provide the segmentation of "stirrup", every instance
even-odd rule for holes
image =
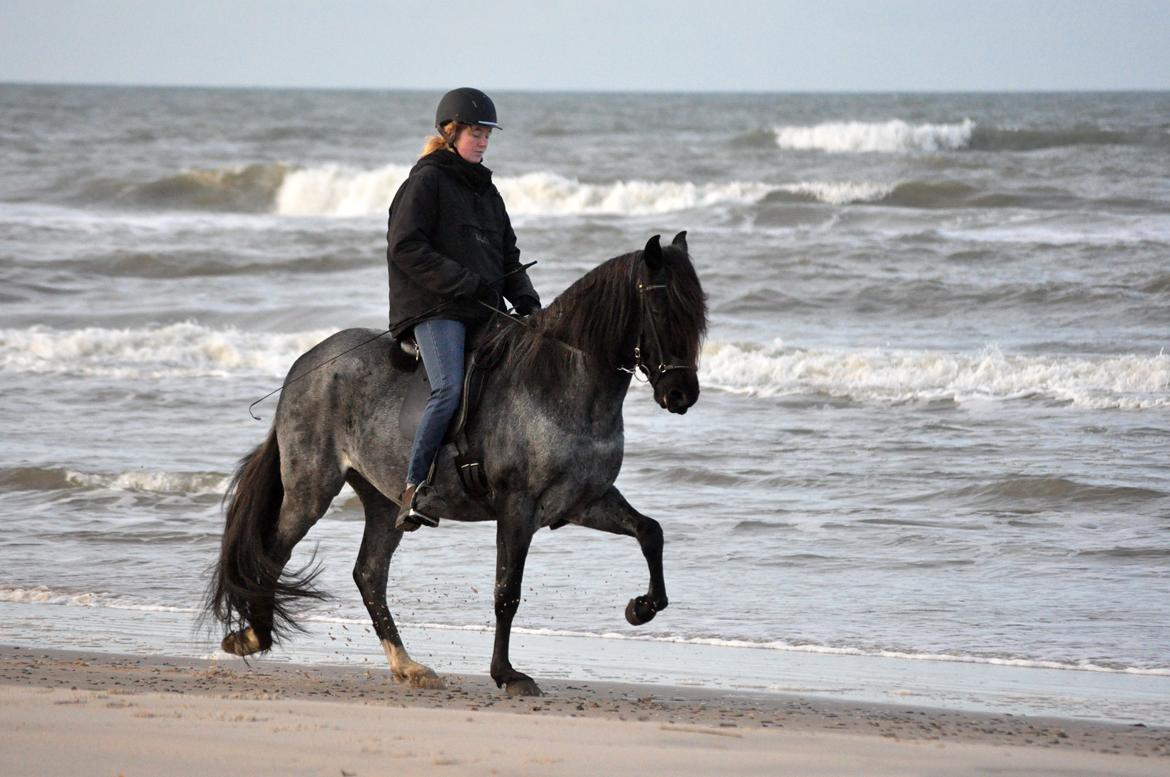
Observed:
[[[395,523],[395,528],[401,531],[413,531],[421,526],[436,527],[440,524],[440,519],[427,514],[418,509],[417,504],[420,492],[430,488],[422,484],[413,493],[409,506],[404,505],[400,510]]]

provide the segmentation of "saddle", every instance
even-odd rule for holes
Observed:
[[[468,495],[478,499],[488,495],[490,490],[482,462],[482,456],[473,451],[466,435],[467,424],[477,410],[490,369],[494,366],[481,364],[475,349],[469,349],[466,357],[462,392],[459,406],[451,421],[443,440],[444,444],[454,444],[456,448],[455,462],[460,483]],[[414,364],[407,379],[405,393],[398,420],[400,430],[405,438],[413,438],[432,390],[425,368],[416,355]],[[395,349],[405,354],[417,354],[417,347],[413,341],[404,338]],[[397,368],[405,366],[396,354],[393,359]]]

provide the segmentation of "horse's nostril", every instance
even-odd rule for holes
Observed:
[[[677,404],[685,402],[686,396],[682,390],[678,389],[672,389],[669,393],[668,398],[669,404]]]

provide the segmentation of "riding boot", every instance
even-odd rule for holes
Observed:
[[[435,527],[439,525],[439,519],[427,514],[420,509],[420,502],[425,502],[425,498],[430,489],[425,487],[419,493],[419,486],[408,484],[405,488],[400,498],[400,508],[395,521],[395,528],[403,532],[414,531],[421,526]]]

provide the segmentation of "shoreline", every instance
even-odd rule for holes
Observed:
[[[77,774],[50,767],[55,750],[78,749],[76,762],[141,771],[154,764],[138,740],[156,735],[180,754],[161,773],[199,773],[196,762],[210,768],[222,754],[213,744],[226,727],[237,737],[250,729],[249,746],[289,769],[287,758],[334,757],[332,771],[322,762],[319,774],[368,773],[392,751],[416,754],[413,773],[487,773],[489,764],[504,774],[583,774],[621,768],[625,747],[641,748],[647,739],[661,742],[636,757],[642,765],[681,767],[681,774],[706,774],[703,752],[727,755],[727,771],[807,774],[848,772],[914,774],[937,773],[942,764],[952,774],[976,773],[996,765],[1017,772],[1060,773],[1077,769],[1117,774],[1162,774],[1170,758],[1170,728],[848,701],[800,695],[592,681],[541,680],[544,697],[510,698],[484,675],[445,674],[445,689],[416,689],[392,682],[385,666],[357,667],[113,654],[0,646],[0,770],[7,774]],[[383,742],[363,748],[337,740],[308,745],[315,737],[283,739],[295,732],[351,731]],[[529,764],[507,746],[516,737],[539,740],[522,757],[547,759]],[[81,732],[107,732],[90,741]]]
[[[615,682],[666,688],[677,687],[799,695],[847,702],[903,705],[973,712],[1170,727],[1170,677],[977,663],[914,660],[894,657],[772,650],[758,648],[516,632],[512,640],[518,666],[544,684],[550,681]],[[219,635],[195,627],[191,611],[165,612],[95,606],[78,608],[49,603],[0,603],[0,630],[7,644],[33,650],[50,643],[56,649],[226,660],[218,650]],[[263,658],[263,664],[297,664],[309,667],[358,667],[377,671],[387,663],[367,621],[305,620],[306,631]],[[481,676],[490,663],[491,632],[405,623],[399,625],[412,656],[444,675]]]

